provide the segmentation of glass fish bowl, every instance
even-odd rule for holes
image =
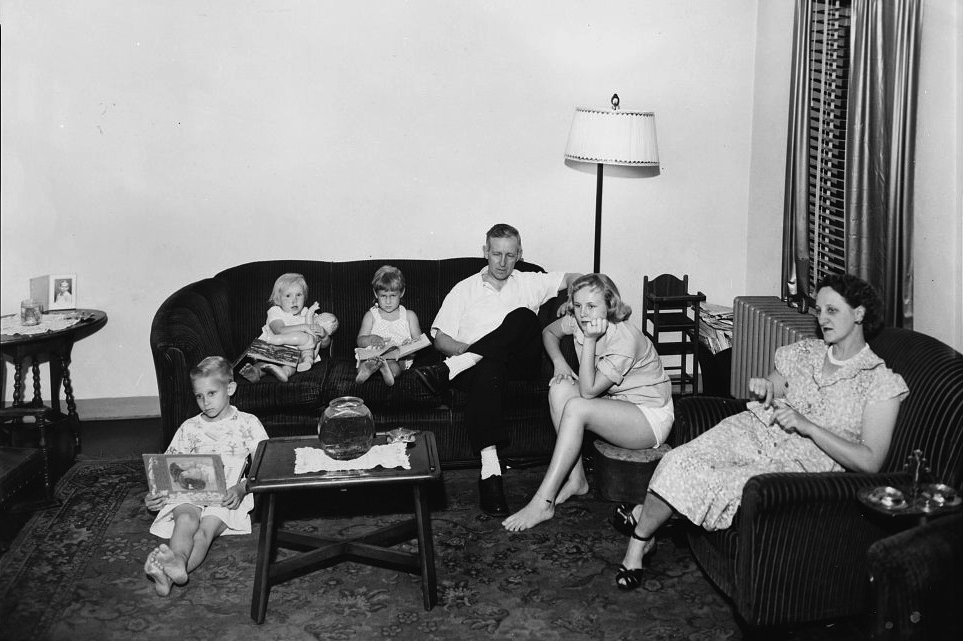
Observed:
[[[318,437],[323,451],[330,457],[337,460],[347,460],[356,459],[371,450],[375,434],[375,425],[372,413],[361,398],[346,396],[333,399],[323,413],[318,423]]]

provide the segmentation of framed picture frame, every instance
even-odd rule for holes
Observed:
[[[168,496],[168,502],[190,503],[202,506],[209,505],[219,505],[227,490],[224,466],[221,456],[216,454],[142,454],[150,493]]]
[[[76,309],[77,305],[77,280],[76,275],[72,274],[51,275],[52,285],[52,293],[50,303],[47,308],[50,310],[63,310]]]
[[[76,274],[55,274],[32,278],[30,282],[31,299],[41,302],[44,312],[76,309],[78,305],[77,278]]]

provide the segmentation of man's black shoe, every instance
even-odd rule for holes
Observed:
[[[484,479],[479,479],[479,504],[482,511],[493,516],[508,516],[509,510],[504,492],[502,479],[502,475],[494,475]]]
[[[449,387],[449,367],[442,362],[441,364],[423,366],[415,368],[414,371],[420,381],[428,390],[432,395],[440,395]]]

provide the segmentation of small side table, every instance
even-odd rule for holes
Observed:
[[[0,424],[17,429],[33,426],[37,430],[39,447],[44,456],[45,468],[45,484],[48,500],[53,501],[53,495],[50,460],[47,439],[47,427],[52,423],[66,420],[69,424],[73,438],[73,456],[81,449],[80,425],[69,368],[74,343],[103,327],[107,321],[107,315],[103,311],[91,309],[78,309],[66,313],[77,314],[81,320],[68,327],[36,334],[0,334],[0,352],[4,360],[12,360],[14,367],[13,402],[9,407],[0,400]],[[51,398],[49,404],[42,399],[40,363],[49,360]],[[28,360],[32,371],[33,395],[30,401],[25,400],[24,368]],[[60,401],[61,386],[64,393],[67,409],[66,414],[61,410]]]
[[[438,602],[433,543],[427,485],[442,478],[434,434],[422,431],[408,450],[410,469],[380,468],[334,472],[294,473],[296,447],[318,447],[317,436],[272,438],[259,445],[252,462],[249,478],[250,492],[260,495],[260,532],[251,610],[251,618],[258,624],[264,623],[270,587],[319,568],[347,560],[401,569],[414,574],[421,574],[424,606],[428,611]],[[277,493],[296,490],[349,488],[385,484],[402,484],[412,486],[415,518],[374,531],[356,539],[335,541],[291,531],[278,530]],[[394,545],[418,537],[418,554],[389,549]],[[278,546],[308,552],[280,561],[274,560]],[[385,443],[385,437],[378,436],[375,444]]]

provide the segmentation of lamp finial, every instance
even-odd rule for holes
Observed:
[[[614,110],[619,110],[619,104],[620,100],[618,95],[617,93],[612,95],[611,102],[613,111]]]

